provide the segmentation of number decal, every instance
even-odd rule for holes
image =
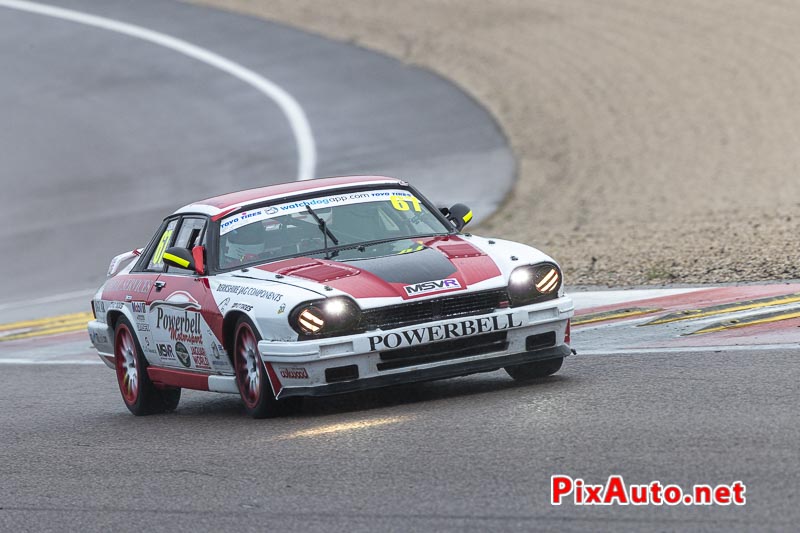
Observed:
[[[151,263],[154,267],[163,263],[163,255],[170,240],[173,232],[173,230],[169,229],[164,232],[164,233],[154,254]]]
[[[424,249],[424,246],[420,243],[416,248],[412,247],[407,248],[400,251],[399,254],[403,254],[412,253]]]
[[[410,208],[408,202],[412,202],[415,212],[421,212],[421,209],[419,201],[416,197],[412,196],[406,196],[392,195],[390,199],[394,208],[400,211],[408,211]]]

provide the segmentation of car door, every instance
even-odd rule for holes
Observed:
[[[222,316],[211,292],[207,275],[198,275],[192,270],[167,265],[154,284],[154,297],[149,309],[156,346],[165,365],[193,371],[229,373],[233,371],[221,343]],[[184,248],[190,251],[196,246],[204,246],[206,237],[207,218],[199,215],[189,215],[181,217],[173,242],[169,245]]]
[[[154,324],[151,311],[153,300],[158,298],[157,291],[158,278],[165,269],[163,258],[164,252],[174,241],[179,219],[175,218],[165,221],[162,225],[152,243],[145,252],[141,261],[123,281],[123,285],[139,284],[138,291],[134,290],[125,296],[130,305],[137,337],[144,354],[149,363],[155,365],[164,365],[165,355],[159,349],[154,334]]]

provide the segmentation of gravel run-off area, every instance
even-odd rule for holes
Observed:
[[[321,3],[310,0],[199,0],[208,5],[257,16],[379,51],[435,72],[453,81],[488,108],[508,137],[518,161],[518,182],[502,208],[474,232],[525,242],[541,248],[562,262],[569,285],[624,285],[741,282],[800,278],[796,228],[800,219],[800,67],[800,4],[792,1],[758,2],[751,0],[661,1],[651,0],[521,0],[381,1],[345,0]]]

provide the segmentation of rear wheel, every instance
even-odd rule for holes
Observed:
[[[119,388],[125,405],[134,415],[141,416],[175,410],[178,405],[181,393],[180,388],[157,389],[150,380],[147,371],[147,364],[139,345],[133,333],[133,329],[127,318],[121,317],[116,324],[114,345],[115,355],[115,367]]]
[[[520,381],[528,381],[549,376],[557,372],[562,367],[564,357],[559,358],[522,364],[513,366],[505,367],[505,371],[515,380]]]
[[[249,320],[243,317],[239,321],[235,329],[234,346],[234,365],[236,376],[236,382],[247,413],[254,418],[262,418],[273,417],[281,414],[281,402],[276,400],[270,385],[266,371],[258,350],[258,343],[260,336]]]

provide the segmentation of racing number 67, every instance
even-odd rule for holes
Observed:
[[[403,197],[398,195],[392,195],[390,199],[394,208],[400,211],[408,211],[410,208],[408,204],[409,200],[413,204],[415,212],[421,212],[421,209],[419,201],[416,197],[411,196],[407,197]]]

